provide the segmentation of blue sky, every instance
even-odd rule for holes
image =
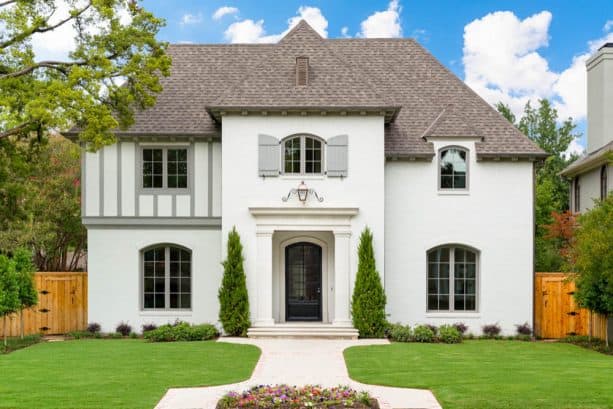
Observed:
[[[248,1],[144,0],[144,6],[167,21],[167,25],[159,34],[160,39],[171,42],[215,43],[274,41],[301,17],[329,38],[350,37],[414,37],[460,78],[491,103],[502,100],[518,112],[528,99],[547,97],[555,101],[561,115],[577,118],[580,131],[585,131],[585,60],[603,41],[613,41],[613,4],[611,0],[573,1],[418,1],[378,0],[357,2],[344,0],[315,1]]]

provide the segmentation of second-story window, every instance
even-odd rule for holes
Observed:
[[[318,175],[323,173],[323,145],[320,139],[306,135],[301,135],[288,138],[283,143],[283,173],[289,175],[293,174],[300,175]]]
[[[450,147],[441,149],[439,156],[440,175],[439,176],[439,189],[444,190],[463,190],[467,189],[468,165],[468,152],[464,149],[457,147]]]
[[[188,188],[188,149],[183,147],[179,148],[169,147],[167,148],[142,148],[142,185],[143,189],[162,189],[166,188],[173,189],[184,189]]]

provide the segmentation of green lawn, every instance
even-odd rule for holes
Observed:
[[[0,355],[0,409],[96,408],[153,408],[169,387],[177,387],[216,385],[238,382],[249,378],[260,355],[259,349],[253,346],[211,342],[148,343],[141,340],[79,340],[61,342],[43,343],[5,355]]]
[[[438,344],[396,343],[390,345],[353,347],[344,351],[350,377],[364,383],[404,387],[431,389],[444,409],[511,408],[523,409],[546,408],[556,409],[585,408],[596,409],[613,408],[613,357],[564,343],[542,343],[510,341],[487,341],[479,340],[456,345]]]

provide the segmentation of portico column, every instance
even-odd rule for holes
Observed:
[[[272,308],[273,304],[272,299],[272,273],[273,267],[272,240],[273,231],[259,231],[256,233],[257,239],[257,262],[256,266],[257,272],[256,278],[257,282],[257,314],[255,326],[265,326],[274,324]]]
[[[334,263],[335,267],[334,274],[334,314],[333,325],[351,325],[350,314],[350,245],[351,231],[342,231],[334,231],[335,245],[335,250]]]

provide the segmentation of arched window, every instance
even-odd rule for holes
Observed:
[[[467,189],[468,183],[468,151],[462,148],[456,147],[448,147],[440,150],[439,157],[439,189],[446,190],[463,189]]]
[[[288,174],[323,174],[323,144],[321,140],[315,137],[307,135],[298,135],[286,139],[283,143],[283,173]]]
[[[191,309],[191,289],[192,285],[191,278],[191,252],[181,247],[169,245],[162,245],[146,249],[142,253],[143,279],[143,309]]]
[[[443,246],[427,251],[427,311],[477,311],[478,255],[476,251],[460,246]]]
[[[606,199],[608,192],[608,179],[607,181],[608,173],[608,165],[606,164],[601,167],[600,178],[600,196],[601,200],[602,200]]]

